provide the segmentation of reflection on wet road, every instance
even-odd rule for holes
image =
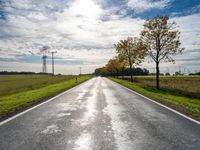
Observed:
[[[189,149],[194,150],[200,148],[200,126],[144,98],[133,93],[113,82],[105,78],[98,77],[90,80],[76,87],[55,99],[28,112],[0,126],[0,150],[56,150],[139,150],[160,150],[167,149],[165,150]]]

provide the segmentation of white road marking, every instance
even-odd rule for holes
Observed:
[[[109,79],[107,79],[113,82],[114,83],[115,83],[125,89],[131,92],[144,98],[154,103],[167,109],[185,118],[199,125],[200,125],[200,122],[192,118],[181,113],[177,111],[162,104],[151,99],[147,97],[132,90],[120,84]]]

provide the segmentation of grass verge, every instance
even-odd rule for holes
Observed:
[[[188,97],[200,99],[200,76],[195,76],[181,75],[179,76],[160,76],[160,87],[168,91],[179,93]],[[134,76],[133,78],[134,82],[141,84],[141,85],[151,87],[155,87],[156,85],[156,77],[154,76]],[[130,76],[126,76],[122,78],[129,81],[130,81]]]
[[[75,79],[75,78],[60,83],[49,85],[48,86],[37,89],[27,91],[14,94],[7,96],[0,97],[0,120],[2,120],[14,114],[38,103],[56,95],[77,85],[93,77],[91,76],[82,76],[80,77],[79,77],[77,83]]]
[[[28,74],[24,75],[0,75],[0,97],[6,96],[18,93],[36,89],[48,86],[49,85],[60,83],[71,79],[74,78],[75,78],[75,76],[69,75],[55,75],[53,76],[49,75],[31,74]]]
[[[131,83],[131,82],[120,79],[112,78],[108,78],[122,85],[139,93],[143,95],[161,103],[187,115],[195,119],[200,121],[200,100],[198,99],[190,98],[177,93],[165,90],[158,90],[152,87],[144,86],[140,84],[136,83]]]

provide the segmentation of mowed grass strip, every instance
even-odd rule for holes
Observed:
[[[30,106],[31,106],[45,100],[58,94],[75,86],[93,77],[91,76],[80,76],[82,77],[78,77],[77,83],[75,78],[70,79],[63,82],[58,83],[50,85],[40,88],[22,92],[6,96],[4,96],[0,97],[0,119],[11,115]]]
[[[180,94],[177,94],[173,92],[165,90],[158,90],[152,87],[145,86],[138,83],[132,83],[128,81],[120,79],[113,78],[109,78],[112,80],[126,87],[135,91],[152,99],[170,107],[183,113],[195,119],[200,121],[200,100],[184,96]]]

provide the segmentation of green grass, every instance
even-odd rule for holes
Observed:
[[[166,90],[158,90],[153,87],[146,86],[139,83],[132,83],[128,81],[123,80],[114,78],[109,78],[112,80],[126,87],[144,95],[152,99],[170,107],[179,111],[191,117],[200,121],[200,100],[184,96],[184,95],[170,91]]]
[[[196,98],[200,99],[200,76],[160,76],[160,87],[163,89],[174,92],[179,93],[181,94],[192,98]],[[141,84],[145,86],[151,87],[155,87],[156,83],[156,81],[155,76],[134,76],[134,82],[136,82]],[[126,76],[125,79],[129,79],[131,77]]]
[[[16,93],[20,92],[27,91],[43,87],[53,84],[58,83],[74,78],[74,76],[61,75],[57,75],[52,77],[51,75],[39,75],[35,74],[37,75],[0,75],[0,96],[10,95]]]
[[[0,119],[4,118],[17,112],[33,105],[44,100],[54,96],[60,93],[77,85],[93,77],[91,76],[82,76],[80,77],[79,77],[77,82],[76,82],[75,78],[68,79],[62,82],[53,84],[30,90],[26,90],[22,92],[15,93],[10,95],[2,96],[0,98]]]

